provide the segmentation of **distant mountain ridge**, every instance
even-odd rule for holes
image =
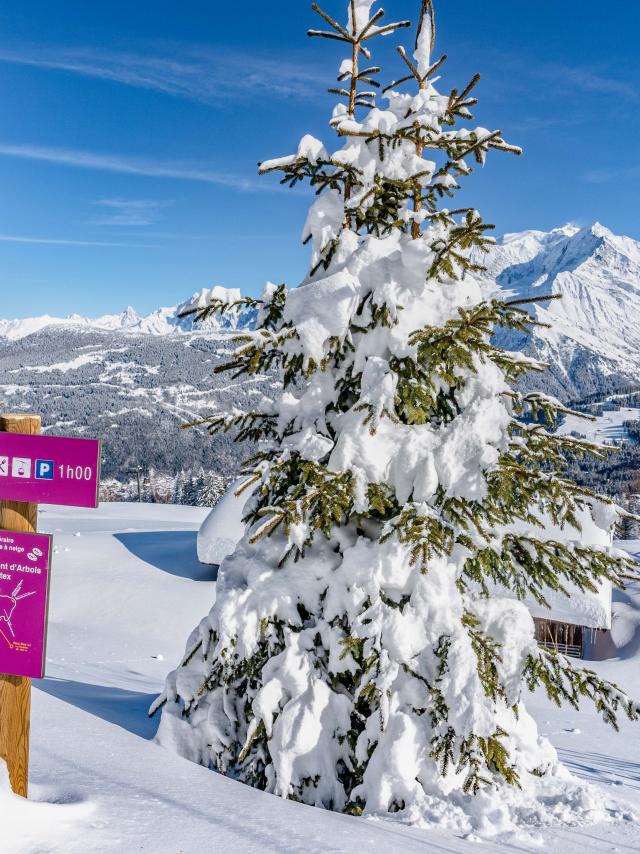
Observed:
[[[178,430],[180,423],[215,412],[255,406],[262,394],[273,395],[274,377],[232,377],[228,374],[214,374],[214,369],[229,358],[234,332],[254,326],[256,310],[236,307],[195,324],[193,315],[180,316],[186,309],[206,304],[214,297],[228,303],[239,299],[240,291],[218,287],[197,292],[189,300],[142,316],[131,307],[120,313],[97,318],[44,316],[17,320],[0,320],[0,408],[40,412],[47,429],[59,434],[98,436],[105,439],[105,473],[128,481],[131,470],[142,463],[170,473],[201,465],[231,476],[249,450],[234,444],[229,433],[210,438],[204,430]],[[568,401],[640,383],[640,243],[597,224],[584,228],[568,225],[548,232],[528,231],[503,236],[486,256],[479,253],[476,260],[487,268],[479,276],[484,292],[512,298],[559,295],[563,298],[530,307],[534,315],[552,328],[538,328],[531,337],[501,330],[496,339],[504,348],[523,351],[551,365],[547,373],[533,375],[525,383]]]
[[[21,319],[0,319],[0,338],[16,341],[51,327],[91,331],[124,332],[136,334],[163,335],[198,332],[211,334],[220,331],[230,331],[251,326],[255,319],[255,310],[243,308],[234,308],[223,314],[213,315],[201,323],[195,323],[193,315],[181,317],[181,313],[191,307],[204,304],[213,295],[231,302],[240,298],[240,290],[216,287],[195,292],[190,299],[171,307],[162,307],[146,315],[141,315],[130,306],[120,313],[91,318],[75,314],[64,317],[56,317],[45,315]]]
[[[46,431],[59,435],[85,435],[104,439],[103,474],[128,483],[139,465],[174,474],[183,470],[212,469],[228,477],[236,474],[240,461],[252,451],[235,443],[229,434],[210,437],[204,429],[180,430],[180,424],[235,407],[250,408],[263,392],[269,393],[269,377],[230,378],[228,374],[217,375],[214,368],[227,361],[232,350],[234,333],[255,324],[255,310],[235,308],[196,324],[193,315],[180,316],[185,309],[208,303],[212,297],[233,303],[241,292],[217,287],[199,292],[183,303],[142,316],[133,309],[93,319],[74,315],[66,318],[42,317],[0,322],[0,408],[9,411],[30,411],[40,413]]]
[[[499,293],[512,298],[559,296],[563,297],[531,307],[532,314],[552,328],[538,328],[531,337],[502,330],[497,336],[498,342],[507,349],[520,350],[549,364],[551,368],[545,374],[532,376],[526,383],[546,390],[565,400],[613,390],[631,382],[637,385],[640,372],[640,242],[616,234],[597,223],[583,228],[569,224],[546,232],[533,230],[503,235],[488,254],[477,253],[475,260],[487,269],[478,275],[487,294]],[[194,315],[180,316],[186,308],[206,304],[213,297],[229,303],[240,298],[240,290],[217,287],[202,290],[180,304],[141,315],[130,307],[120,313],[91,319],[75,315],[65,318],[44,316],[17,320],[0,320],[0,342],[26,340],[43,329],[61,341],[60,332],[73,330],[87,332],[178,338],[194,334],[214,338],[254,326],[256,313],[254,309],[236,308],[210,316],[204,323],[194,323]]]
[[[480,277],[487,292],[518,298],[553,296],[563,297],[531,307],[532,315],[551,328],[538,328],[531,337],[504,331],[497,335],[498,342],[507,349],[520,350],[549,364],[550,370],[543,376],[537,375],[530,380],[531,385],[543,386],[565,400],[611,389],[629,382],[637,383],[640,372],[640,241],[617,235],[597,222],[584,229],[569,225],[548,232],[530,231],[505,235],[487,255],[477,255],[476,260],[488,269]]]

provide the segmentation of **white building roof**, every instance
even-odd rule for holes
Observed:
[[[526,597],[525,603],[534,617],[579,625],[594,628],[611,629],[612,587],[610,582],[603,581],[596,592],[582,591],[574,585],[563,583],[569,596],[549,589],[544,594],[550,606],[549,610],[539,604],[533,597]],[[544,539],[553,539],[559,542],[579,541],[580,545],[599,546],[607,548],[612,546],[612,535],[595,525],[589,513],[585,511],[578,515],[581,526],[581,531],[567,525],[562,529],[550,522],[544,526],[544,533],[539,527],[520,524],[516,527],[519,533],[527,533],[534,537],[543,535]]]

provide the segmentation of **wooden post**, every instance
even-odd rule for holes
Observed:
[[[0,756],[7,764],[12,789],[17,794],[27,798],[28,790],[29,739],[31,694],[31,682],[29,678],[0,674]],[[0,529],[18,532],[35,532],[37,528],[37,504],[21,502],[0,501]],[[41,420],[39,416],[20,414],[0,414],[0,431],[33,435],[41,433]]]

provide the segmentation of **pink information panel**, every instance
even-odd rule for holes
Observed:
[[[98,507],[98,491],[100,470],[101,446],[100,440],[56,437],[41,435],[28,435],[0,432],[0,499],[22,502],[42,503],[93,508]]]
[[[47,535],[27,533],[17,533],[0,530],[0,674],[40,678],[44,676],[45,664],[47,619],[51,550],[51,537]]]

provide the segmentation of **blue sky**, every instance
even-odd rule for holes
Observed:
[[[218,283],[258,294],[266,278],[294,285],[306,271],[307,250],[298,243],[309,194],[281,189],[273,176],[256,177],[257,161],[290,153],[307,131],[331,142],[327,121],[333,100],[326,92],[342,54],[339,45],[305,37],[316,18],[306,0],[235,3],[163,0],[3,0],[0,16],[0,317],[118,311],[131,304],[141,312],[178,302],[202,287]],[[599,220],[614,230],[640,238],[636,201],[640,187],[640,65],[637,59],[640,7],[634,0],[538,2],[439,0],[437,51],[449,54],[441,88],[464,84],[476,69],[483,74],[475,116],[478,125],[502,129],[508,139],[525,147],[524,159],[497,154],[467,182],[461,201],[475,205],[501,232]],[[401,35],[378,41],[376,56],[388,80],[399,70],[393,50]],[[419,0],[387,0],[387,20],[416,16]],[[344,18],[345,0],[324,0],[326,11]]]

